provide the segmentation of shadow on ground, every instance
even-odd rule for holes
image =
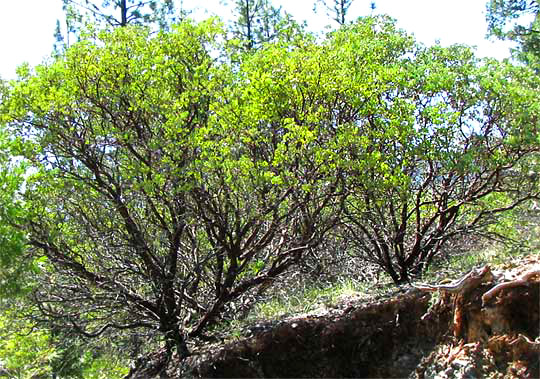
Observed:
[[[142,365],[131,374],[131,378],[163,377],[248,378],[338,378],[431,378],[435,377],[444,378],[535,378],[540,377],[540,264],[538,256],[533,256],[509,266],[486,270],[488,274],[479,282],[455,292],[442,291],[428,292],[413,288],[402,294],[364,304],[359,300],[351,300],[335,310],[322,315],[305,315],[254,328],[254,335],[227,344],[202,347],[184,362],[173,360],[166,365],[159,363],[159,351],[154,356],[154,365]]]

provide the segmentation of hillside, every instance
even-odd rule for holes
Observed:
[[[139,362],[139,367],[130,374],[129,378],[166,377],[172,378],[189,377],[316,377],[473,378],[535,378],[540,376],[540,255],[534,254],[525,258],[492,267],[484,266],[446,285],[435,286],[421,285],[368,300],[350,297],[331,309],[253,325],[245,330],[245,336],[226,343],[207,344],[194,350],[192,355],[183,363],[173,359],[168,365],[160,359],[163,352],[159,351]]]

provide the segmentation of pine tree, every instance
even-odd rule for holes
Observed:
[[[340,25],[346,24],[346,18],[348,11],[354,0],[317,0],[314,6],[314,11],[316,11],[318,4],[322,5],[326,10],[326,14],[330,17]],[[374,3],[372,2],[371,6],[374,7]]]
[[[291,21],[289,16],[282,16],[281,7],[277,8],[271,5],[268,0],[237,0],[235,6],[237,17],[232,26],[234,36],[244,41],[246,49],[250,50],[263,43],[271,41],[278,37],[285,24]]]
[[[486,19],[488,23],[488,31],[489,35],[494,36],[500,39],[515,41],[518,46],[514,49],[513,54],[517,59],[529,65],[537,70],[540,70],[540,2],[537,0],[490,0],[487,5]],[[532,18],[529,24],[523,24],[523,20],[527,20]]]
[[[65,10],[71,7],[81,13],[88,15],[97,22],[104,22],[112,27],[123,26],[130,24],[150,24],[157,23],[160,27],[164,27],[167,23],[167,18],[174,13],[174,4],[172,0],[104,0],[101,6],[96,5],[95,1],[87,0],[63,0]]]
[[[56,41],[54,45],[54,50],[56,55],[70,45],[70,36],[76,37],[85,22],[90,22],[98,25],[101,27],[110,27],[115,28],[130,25],[143,25],[165,29],[172,23],[180,20],[188,13],[182,8],[183,1],[177,14],[176,10],[174,0],[104,0],[99,6],[96,0],[62,0],[65,17],[65,26],[63,27],[61,21],[57,19],[57,23],[54,36]]]

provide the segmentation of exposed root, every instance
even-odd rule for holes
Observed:
[[[189,377],[374,377],[417,378],[540,378],[540,256],[532,256],[517,262],[509,262],[506,267],[494,267],[493,271],[487,266],[470,272],[453,283],[441,285],[420,285],[398,296],[393,296],[366,303],[359,299],[331,312],[315,315],[307,314],[277,321],[256,333],[222,346],[218,344],[204,346],[187,359],[170,363],[167,372],[172,378]],[[155,375],[163,375],[149,362],[142,372],[133,373],[131,377],[149,377],[149,371]],[[430,295],[424,292],[438,292],[438,301],[430,306]]]
[[[531,257],[514,266],[496,270],[479,280],[470,280],[475,276],[470,273],[450,286],[428,286],[419,290],[432,291],[437,290],[441,292],[441,301],[451,306],[453,319],[450,326],[453,336],[452,342],[442,345],[426,358],[416,371],[415,378],[450,377],[462,378],[471,377],[512,378],[540,378],[540,272],[539,259]]]
[[[459,279],[449,284],[434,285],[424,284],[425,283],[411,284],[415,288],[424,291],[428,291],[432,292],[437,291],[444,291],[452,293],[464,293],[476,287],[482,283],[491,280],[492,276],[490,267],[486,265],[482,268],[478,270],[475,268]]]
[[[511,281],[502,283],[500,283],[487,292],[482,296],[482,305],[484,305],[494,296],[498,293],[505,289],[520,286],[529,285],[531,279],[537,275],[540,275],[540,268],[534,269],[525,273],[516,280]]]

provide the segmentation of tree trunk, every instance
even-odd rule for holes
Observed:
[[[127,0],[122,0],[120,1],[121,15],[121,22],[120,26],[126,26],[127,24]]]
[[[176,325],[171,328],[165,332],[166,346],[165,344],[168,360],[172,357],[173,350],[175,349],[180,361],[188,357],[190,353],[185,340],[184,335],[180,331],[179,327]]]

